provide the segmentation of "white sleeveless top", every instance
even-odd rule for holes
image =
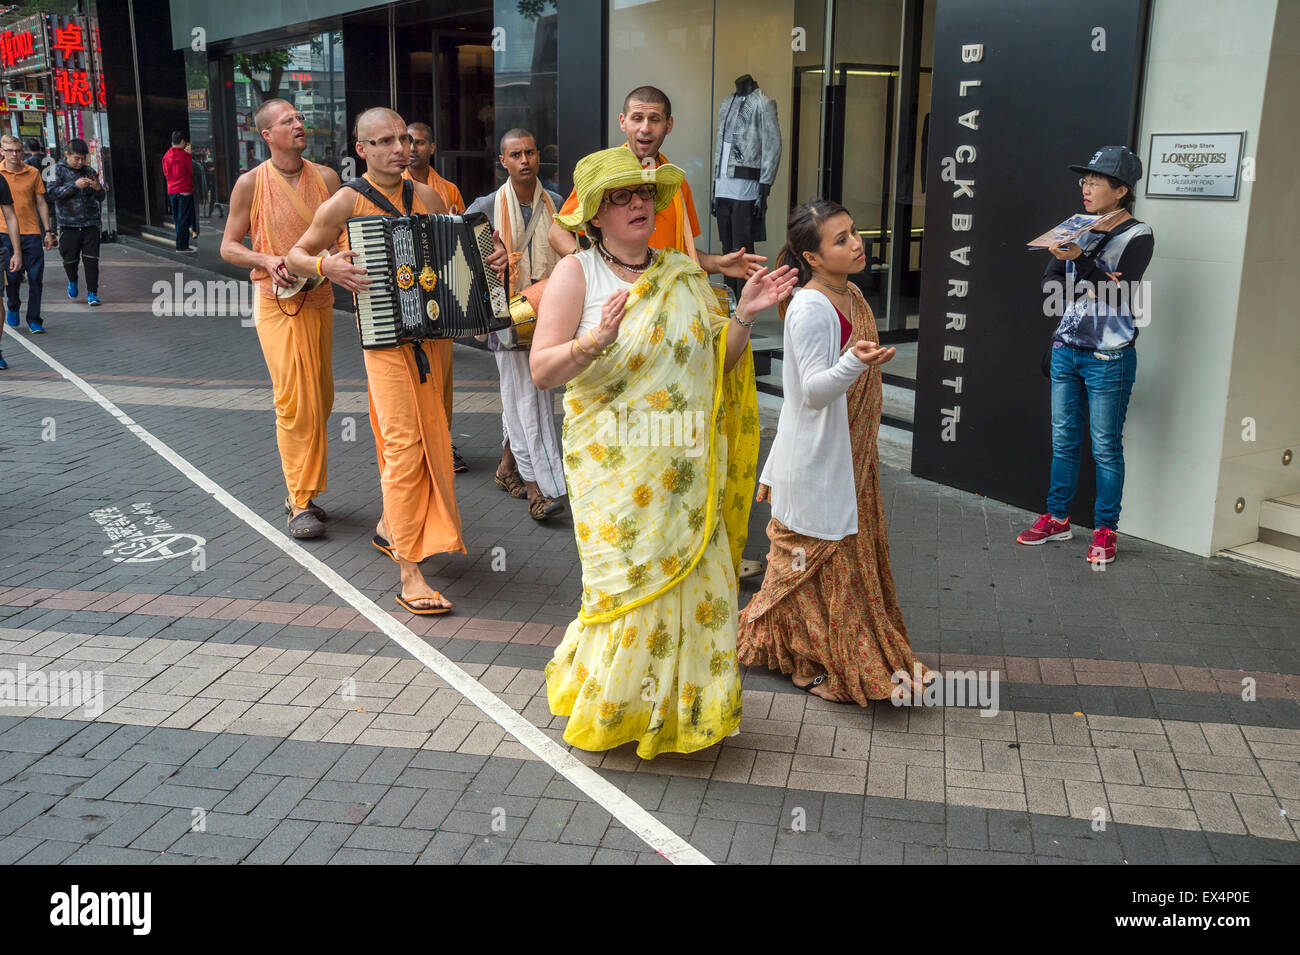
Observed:
[[[586,292],[583,309],[575,337],[599,325],[604,304],[616,291],[630,289],[634,283],[624,281],[617,277],[600,256],[596,249],[594,247],[576,252],[576,257],[581,264],[586,282]]]

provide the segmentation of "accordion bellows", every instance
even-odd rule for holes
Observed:
[[[493,249],[492,229],[485,215],[415,215],[407,216],[361,216],[347,220],[349,246],[358,253],[353,264],[365,269],[372,285],[367,291],[354,293],[362,348],[384,348],[429,339],[455,338],[503,330],[511,325],[508,288],[501,278],[483,264]]]

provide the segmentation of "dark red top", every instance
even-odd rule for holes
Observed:
[[[839,319],[841,330],[841,339],[840,346],[842,350],[851,338],[852,328],[851,322],[836,308],[836,312]]]

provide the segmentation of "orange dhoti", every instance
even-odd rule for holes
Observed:
[[[257,333],[272,381],[275,406],[277,442],[289,497],[296,507],[303,508],[327,488],[327,425],[334,401],[332,361],[333,306],[319,307],[303,306],[294,317],[285,316],[274,300],[258,295],[255,299]]]
[[[461,534],[461,523],[454,492],[450,435],[443,403],[443,360],[440,350],[451,343],[426,341],[417,346],[362,350],[369,384],[370,419],[376,445],[385,520],[395,554],[401,559],[417,563],[434,554],[466,551]],[[418,346],[427,360],[426,380],[422,382],[414,353]]]
[[[442,400],[444,405],[446,421],[449,429],[452,419],[453,397],[452,348],[453,341],[449,339],[438,339],[432,343],[442,362]]]

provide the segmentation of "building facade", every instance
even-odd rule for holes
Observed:
[[[47,179],[68,140],[83,139],[89,147],[89,165],[99,171],[110,191],[101,208],[106,233],[115,233],[116,220],[105,81],[99,24],[93,0],[83,0],[67,6],[75,12],[37,13],[0,25],[0,82],[3,86],[0,121],[4,131],[27,141],[34,138],[43,144]]]
[[[706,250],[725,251],[712,205],[730,94],[755,84],[772,103],[781,155],[767,186],[766,237],[753,246],[772,260],[783,242],[787,210],[806,199],[826,195],[849,207],[869,252],[858,282],[876,314],[882,340],[899,344],[899,357],[885,373],[892,394],[885,421],[910,434],[914,474],[1037,511],[1044,509],[1050,459],[1049,387],[1038,366],[1052,331],[1039,284],[1046,253],[1026,251],[1027,240],[1079,209],[1077,176],[1066,169],[1107,144],[1128,144],[1149,166],[1134,209],[1157,236],[1137,377],[1126,428],[1127,474],[1120,532],[1207,556],[1235,547],[1276,563],[1300,551],[1300,496],[1292,518],[1277,501],[1300,494],[1300,375],[1300,327],[1290,310],[1300,279],[1280,259],[1300,220],[1298,185],[1284,171],[1297,134],[1288,119],[1299,104],[1300,5],[1284,0],[1243,0],[1226,20],[1213,0],[1097,0],[1083,8],[1042,0],[452,0],[382,4],[318,0],[308,21],[276,22],[297,4],[257,8],[209,0],[170,0],[169,49],[184,62],[184,120],[212,159],[216,186],[224,196],[238,173],[263,157],[248,118],[266,95],[286,95],[309,116],[311,158],[344,167],[353,117],[365,106],[388,105],[435,128],[436,167],[470,199],[500,183],[495,140],[511,125],[532,128],[544,155],[543,177],[566,191],[579,156],[623,140],[616,118],[625,92],[641,84],[660,86],[673,101],[674,126],[663,152],[689,174]],[[1157,144],[1226,139],[1240,150],[1218,174],[1229,195],[1170,191]],[[769,314],[758,327],[762,363],[779,359],[780,320]],[[1085,457],[1073,517],[1087,525],[1093,491],[1090,460]]]

